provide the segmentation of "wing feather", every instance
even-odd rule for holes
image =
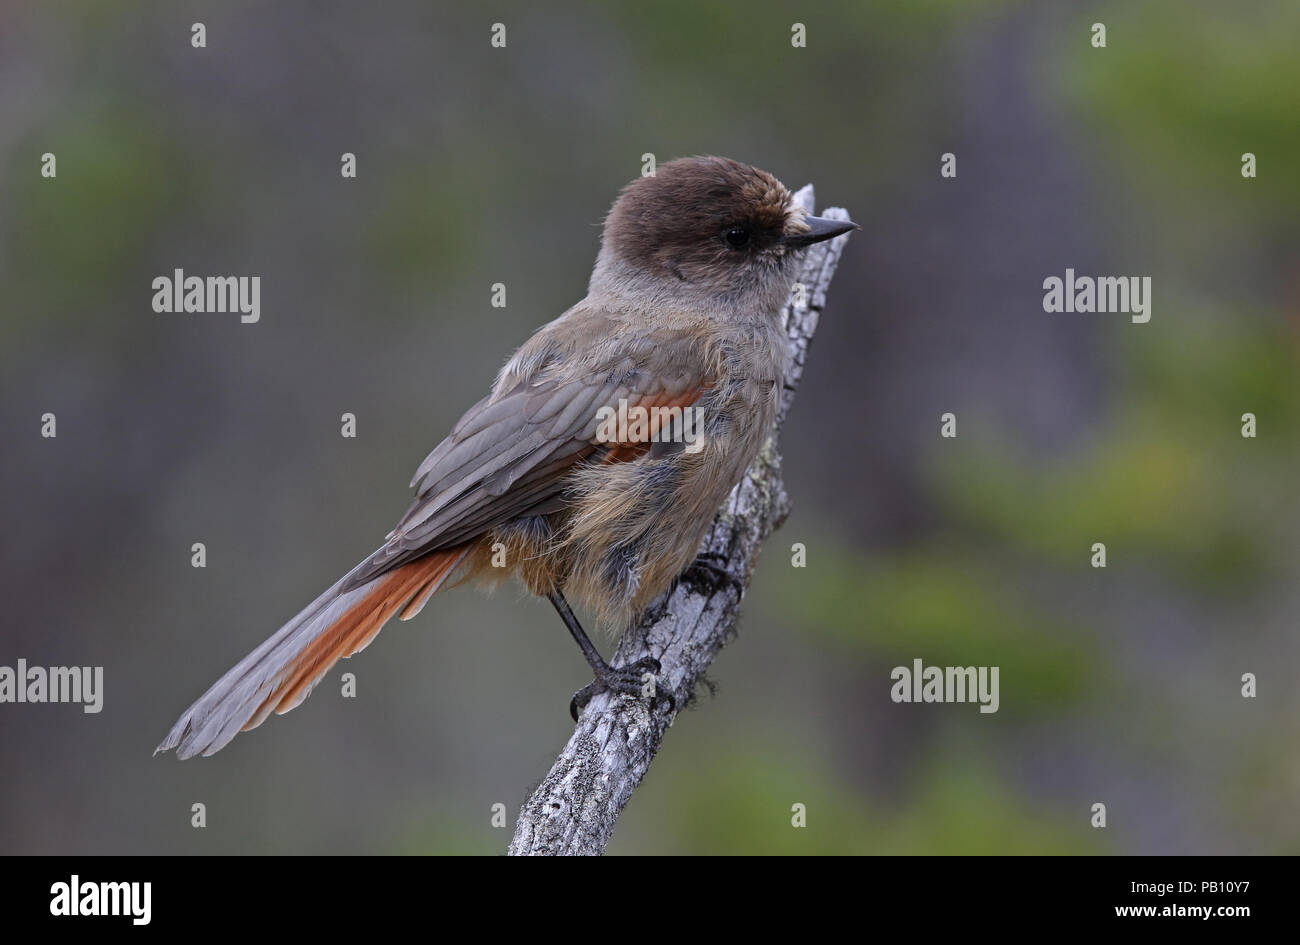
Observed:
[[[700,348],[679,337],[661,347],[659,360],[673,371],[639,370],[625,348],[611,347],[604,360],[566,371],[561,360],[539,361],[530,376],[474,405],[420,464],[411,482],[417,491],[413,503],[381,547],[361,567],[348,585],[353,586],[431,552],[471,540],[506,522],[557,507],[574,465],[584,461],[634,461],[648,454],[647,445],[598,444],[595,440],[601,407],[617,409],[622,398],[631,406],[689,406],[710,386]]]

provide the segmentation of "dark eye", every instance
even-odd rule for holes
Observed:
[[[740,248],[745,246],[748,242],[750,238],[750,234],[747,228],[740,226],[735,226],[727,229],[724,233],[724,238],[728,245],[734,248]]]

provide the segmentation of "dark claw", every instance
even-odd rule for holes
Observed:
[[[594,681],[576,692],[570,702],[570,713],[575,724],[578,720],[581,712],[596,693]]]
[[[661,664],[656,658],[648,657],[637,661],[626,668],[635,672],[639,678],[647,672],[657,676],[661,671]]]
[[[581,712],[596,694],[607,691],[640,697],[643,685],[642,676],[648,672],[657,677],[661,670],[661,663],[653,657],[646,657],[624,667],[607,667],[588,684],[575,693],[570,703],[570,715],[576,723]],[[675,699],[656,685],[655,694],[651,704],[667,701],[670,713],[675,707]]]

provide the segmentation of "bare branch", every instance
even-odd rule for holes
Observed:
[[[793,355],[793,367],[784,392],[776,430],[717,515],[700,553],[723,570],[716,580],[685,579],[651,606],[640,624],[623,635],[611,664],[620,666],[651,655],[662,663],[657,685],[672,694],[678,708],[685,706],[717,652],[733,635],[739,607],[762,541],[785,520],[789,510],[776,440],[800,379],[805,360],[846,235],[810,247],[800,276],[805,304],[796,306],[797,294],[782,312]],[[550,771],[522,807],[509,855],[594,855],[603,852],[622,810],[649,767],[675,717],[661,701],[653,711],[646,701],[606,692],[592,699]],[[813,212],[814,188],[808,184],[794,198],[807,210]],[[846,211],[831,207],[822,216],[848,220]]]

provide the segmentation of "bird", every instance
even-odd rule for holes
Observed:
[[[183,713],[154,752],[174,750],[181,759],[218,752],[238,734],[299,705],[336,662],[365,648],[393,616],[409,621],[440,591],[470,580],[498,582],[512,576],[553,605],[590,666],[594,679],[569,702],[574,721],[593,696],[607,690],[637,698],[661,668],[653,658],[615,667],[605,661],[572,611],[570,597],[613,635],[627,628],[692,565],[712,519],[773,428],[790,358],[780,316],[808,246],[861,228],[849,221],[809,216],[776,176],[747,164],[714,155],[671,160],[624,186],[605,218],[586,297],[528,338],[501,368],[493,385],[419,465],[411,481],[413,501],[382,545],[228,671]]]

